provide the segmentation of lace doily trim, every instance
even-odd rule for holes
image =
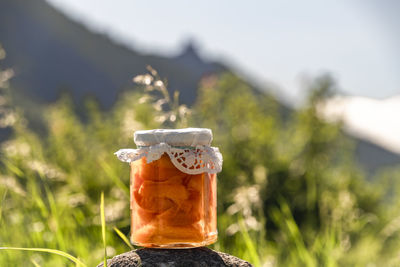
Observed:
[[[146,157],[147,163],[157,160],[165,153],[170,157],[171,161],[177,169],[188,174],[198,174],[206,172],[211,173],[219,173],[222,169],[222,164],[223,160],[218,148],[206,146],[186,147],[175,147],[165,143],[158,144],[146,147],[141,147],[137,149],[121,149],[114,153],[118,158],[120,160],[124,162],[131,162]]]

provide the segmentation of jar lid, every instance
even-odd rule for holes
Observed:
[[[162,143],[165,143],[171,146],[188,146],[195,147],[199,145],[204,146],[210,146],[212,139],[212,133],[211,129],[203,128],[186,128],[182,129],[162,129],[146,130],[136,131],[134,134],[134,141],[137,146],[151,146]]]
[[[163,154],[167,154],[176,168],[185,173],[194,175],[206,172],[213,173],[219,173],[222,169],[223,158],[217,147],[210,147],[212,139],[212,130],[205,128],[187,128],[183,129],[161,129],[136,131],[134,134],[134,140],[138,148],[136,149],[121,149],[114,153],[122,162],[132,162],[141,159],[145,156],[147,163],[160,159]]]

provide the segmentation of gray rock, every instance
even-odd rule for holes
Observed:
[[[155,249],[147,248],[139,249],[124,253],[116,256],[111,259],[107,260],[108,267],[132,267],[141,266],[148,267],[152,266],[163,267],[180,267],[213,266],[237,266],[239,267],[244,266],[248,267],[253,266],[248,262],[225,253],[215,251],[205,247],[199,247],[201,248],[185,249]],[[97,267],[102,267],[104,263],[100,263]]]

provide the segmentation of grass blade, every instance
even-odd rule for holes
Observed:
[[[3,209],[2,211],[3,204],[5,200],[6,196],[8,192],[8,189],[6,189],[4,193],[2,198],[2,202],[0,204],[0,224],[2,220],[2,215]]]
[[[130,193],[129,187],[127,187],[115,173],[111,166],[104,161],[102,161],[101,160],[100,165],[106,175],[122,190],[129,196],[129,191]]]
[[[58,250],[54,249],[40,248],[29,248],[11,247],[0,247],[0,250],[12,250],[27,251],[44,252],[59,255],[69,259],[70,260],[76,264],[78,264],[81,266],[86,267],[86,265],[81,261],[77,258],[65,252]]]
[[[32,264],[36,267],[42,267],[33,259],[31,259]]]
[[[119,236],[129,247],[129,248],[133,250],[134,248],[129,241],[129,240],[126,235],[125,235],[117,228],[115,227],[113,228],[114,230]]]
[[[258,267],[261,266],[260,259],[257,251],[256,246],[250,236],[248,232],[248,230],[242,217],[239,220],[240,233],[242,234],[243,239],[248,251],[254,265]]]
[[[104,250],[104,267],[107,267],[107,259],[106,242],[106,225],[105,220],[104,203],[104,192],[102,192],[101,195],[101,202],[100,207],[101,219],[102,231],[102,235]]]

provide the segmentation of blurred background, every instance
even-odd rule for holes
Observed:
[[[400,92],[400,5],[398,1],[357,0],[349,1],[214,1],[188,2],[184,1],[0,0],[0,246],[53,248],[67,252],[93,267],[103,258],[99,204],[100,194],[104,190],[107,228],[107,253],[109,257],[130,249],[117,234],[114,226],[129,236],[129,166],[117,160],[113,153],[121,148],[134,147],[132,132],[141,129],[189,127],[208,127],[214,131],[214,145],[219,147],[224,157],[223,171],[219,174],[218,211],[219,241],[211,247],[245,259],[257,266],[400,266]],[[0,251],[0,266],[70,266],[70,262],[62,257],[35,252]],[[166,85],[169,92],[161,90],[159,81]]]

